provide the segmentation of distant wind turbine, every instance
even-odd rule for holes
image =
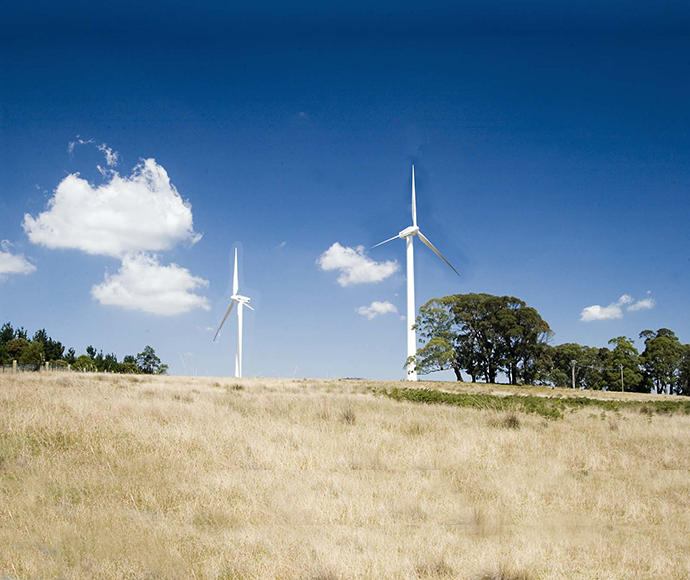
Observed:
[[[437,255],[459,276],[460,275],[445,257],[441,254],[421,231],[417,225],[415,182],[414,165],[412,171],[412,217],[413,225],[401,231],[395,236],[372,247],[372,249],[381,245],[399,238],[406,240],[407,258],[407,322],[408,326],[407,345],[407,358],[416,356],[416,332],[414,327],[416,315],[414,286],[414,263],[413,236],[418,235],[421,241]],[[417,381],[417,372],[412,364],[407,367],[407,381]]]
[[[255,310],[249,304],[250,298],[238,294],[239,285],[238,276],[238,265],[237,248],[235,248],[234,274],[233,277],[233,292],[229,306],[215,335],[213,341],[216,341],[224,324],[236,302],[238,306],[237,314],[238,318],[238,335],[237,350],[235,360],[235,377],[242,378],[242,348],[243,326],[243,307],[246,307],[253,311]]]

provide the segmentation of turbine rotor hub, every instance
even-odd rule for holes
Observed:
[[[398,237],[402,238],[402,239],[416,235],[419,231],[419,227],[415,226],[408,226],[410,227],[406,228],[400,232],[399,231]]]

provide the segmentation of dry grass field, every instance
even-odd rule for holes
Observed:
[[[690,579],[690,414],[654,412],[653,403],[666,397],[603,393],[592,395],[603,400],[620,399],[650,404],[613,411],[595,406],[567,409],[559,419],[535,414],[393,400],[380,392],[403,383],[195,378],[60,374],[0,375],[0,579],[277,579],[296,580],[457,578],[471,580],[608,579]],[[517,390],[498,386],[432,384],[436,388],[475,394],[511,394]],[[570,392],[535,388],[516,391],[541,396],[572,396]]]

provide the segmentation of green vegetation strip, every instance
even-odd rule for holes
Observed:
[[[384,390],[382,394],[394,400],[416,402],[430,404],[440,404],[497,411],[506,411],[532,413],[551,419],[560,419],[567,410],[574,411],[585,408],[598,408],[604,411],[617,412],[623,410],[635,411],[650,415],[655,414],[690,413],[690,400],[668,401],[622,401],[606,400],[583,397],[545,397],[530,395],[509,395],[505,396],[485,394],[451,393],[432,389],[396,388],[391,391]]]

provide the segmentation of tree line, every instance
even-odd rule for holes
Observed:
[[[32,367],[36,370],[47,361],[54,368],[69,368],[77,371],[125,373],[136,374],[165,374],[169,366],[161,362],[154,349],[147,345],[138,355],[127,355],[120,362],[114,353],[103,354],[91,345],[87,346],[85,354],[77,355],[74,348],[67,348],[59,341],[55,340],[48,335],[45,329],[39,329],[30,339],[27,331],[23,327],[15,328],[9,323],[5,323],[0,329],[0,365],[12,364],[13,359],[21,365]]]
[[[443,370],[453,370],[458,381],[463,381],[463,372],[474,382],[483,381],[494,384],[502,373],[511,385],[530,384],[591,389],[619,390],[690,395],[690,345],[682,344],[674,332],[665,328],[643,331],[638,335],[645,349],[640,353],[633,339],[623,336],[612,338],[606,347],[599,348],[570,343],[553,346],[549,344],[554,335],[548,324],[537,311],[518,298],[485,294],[459,294],[431,300],[421,307],[416,323],[423,345],[408,362],[415,365],[420,374]]]

